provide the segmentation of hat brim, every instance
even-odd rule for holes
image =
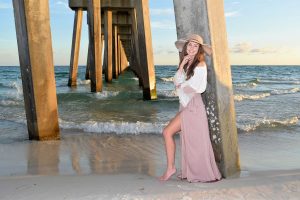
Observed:
[[[188,43],[188,40],[186,39],[180,39],[176,41],[175,44],[176,48],[180,51],[178,52],[182,52],[184,46],[187,41]],[[210,45],[205,44],[201,44],[203,48],[203,50],[204,50],[206,54],[211,55],[212,53],[212,47],[211,49]]]

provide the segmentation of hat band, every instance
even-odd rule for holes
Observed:
[[[203,42],[197,41],[199,40],[191,39],[188,41],[192,41],[197,43],[203,45]]]

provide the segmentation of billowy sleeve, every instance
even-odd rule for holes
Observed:
[[[185,76],[184,72],[183,72],[179,70],[175,73],[175,75],[173,81],[175,86],[177,87],[185,81]]]
[[[207,70],[206,66],[199,66],[194,69],[194,75],[188,80],[181,84],[181,89],[186,93],[202,93],[206,90],[207,82]]]

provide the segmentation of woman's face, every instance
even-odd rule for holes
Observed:
[[[187,54],[191,56],[195,56],[197,53],[199,48],[199,44],[195,42],[191,41],[190,41],[187,46]]]

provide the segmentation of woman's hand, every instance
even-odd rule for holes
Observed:
[[[187,63],[191,61],[191,56],[187,55],[183,58],[183,59],[179,68],[179,69],[183,69],[183,68]]]

